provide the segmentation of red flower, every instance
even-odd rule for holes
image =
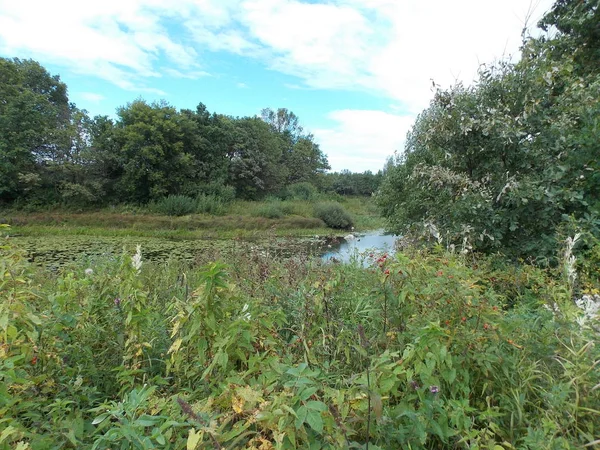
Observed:
[[[439,270],[441,271],[438,271],[436,275],[438,276],[438,277],[443,275],[443,271]]]
[[[390,274],[390,270],[388,269],[386,269],[384,273],[385,275],[389,275]]]
[[[31,360],[31,364],[34,365],[36,365],[37,361],[38,360],[37,355],[34,355]]]

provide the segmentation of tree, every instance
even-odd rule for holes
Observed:
[[[285,148],[281,155],[280,169],[286,173],[285,183],[290,184],[298,182],[314,182],[317,176],[330,168],[327,159],[314,139],[313,134],[305,134],[303,129],[299,124],[299,118],[292,112],[280,107],[276,112],[268,108],[262,110],[261,117],[270,127],[273,133],[278,134],[285,144]]]
[[[137,100],[117,110],[118,118],[112,133],[115,145],[114,149],[117,153],[117,159],[121,172],[115,187],[127,201],[144,202],[180,192],[192,170],[192,156],[184,151],[183,132],[176,109],[163,102],[149,104],[142,100]]]
[[[69,127],[71,110],[68,99],[66,86],[58,76],[51,76],[37,61],[0,58],[0,201],[11,201],[28,192],[36,189],[41,182],[41,171],[46,163],[56,158],[61,152],[68,151],[69,137],[64,130]]]
[[[236,189],[237,195],[244,198],[257,198],[269,192],[275,192],[283,186],[285,180],[279,164],[285,143],[278,134],[272,133],[268,124],[257,118],[243,118],[234,120],[235,132],[234,142],[229,154],[230,162],[229,181]]]
[[[455,246],[486,251],[503,251],[509,254],[547,260],[557,254],[562,229],[575,220],[578,227],[600,236],[600,222],[597,217],[600,183],[598,155],[600,151],[597,135],[600,123],[600,77],[593,65],[578,69],[580,51],[587,51],[587,39],[576,40],[577,35],[566,35],[568,27],[562,26],[563,32],[553,39],[531,39],[525,42],[521,61],[515,64],[505,62],[481,69],[477,84],[472,87],[457,85],[447,90],[438,90],[430,105],[418,118],[408,138],[404,154],[387,170],[379,199],[383,212],[396,232],[425,234]],[[559,2],[542,23],[550,24],[569,16],[558,12],[563,4],[577,8],[586,2]],[[570,45],[584,46],[571,52],[555,51],[566,43]],[[594,15],[597,10],[589,9],[588,13]]]

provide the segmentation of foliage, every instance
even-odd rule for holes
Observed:
[[[384,175],[383,171],[374,174],[370,171],[366,171],[362,173],[353,173],[346,170],[339,172],[330,172],[319,177],[318,181],[318,185],[320,189],[326,192],[334,192],[341,195],[349,195],[370,196],[376,193],[378,190]]]
[[[317,195],[317,191],[316,187],[312,184],[308,182],[298,182],[300,183],[295,183],[288,186],[287,191],[288,194],[291,199],[306,200],[311,200],[315,199]]]
[[[152,209],[159,213],[171,216],[181,216],[191,214],[197,212],[197,202],[192,198],[182,195],[171,195],[164,198],[155,203],[151,208]]]
[[[546,26],[557,25],[560,32],[553,38],[528,39],[524,44],[522,60],[515,64],[504,62],[481,68],[477,84],[472,87],[457,85],[447,90],[438,89],[429,107],[418,118],[408,138],[405,152],[387,172],[379,198],[383,212],[396,232],[422,234],[446,244],[488,252],[501,251],[509,255],[533,258],[542,264],[552,260],[566,237],[560,232],[567,222],[575,221],[578,230],[599,235],[597,212],[600,187],[597,132],[600,114],[600,73],[594,64],[583,64],[578,55],[597,51],[597,39],[592,22],[598,12],[594,2],[559,1],[543,21]],[[576,51],[572,51],[572,45],[585,45]]]
[[[315,216],[323,220],[328,227],[339,229],[348,229],[352,227],[353,223],[353,217],[346,211],[342,205],[336,202],[328,202],[326,203],[319,203],[315,205],[314,210]]]
[[[118,109],[115,121],[107,116],[90,117],[69,102],[66,85],[56,76],[52,76],[36,61],[0,58],[0,122],[0,202],[21,205],[62,205],[80,208],[123,202],[145,204],[173,195],[200,196],[214,196],[226,204],[234,198],[258,199],[298,182],[312,182],[328,168],[327,159],[312,136],[303,132],[297,116],[285,109],[278,109],[276,118],[265,110],[263,117],[232,117],[209,112],[205,104],[199,103],[195,111],[186,109],[178,110],[164,101],[149,103],[142,99],[137,99]],[[222,210],[219,205],[202,197],[201,211]]]
[[[75,262],[52,274],[28,263],[8,239],[0,254],[0,287],[3,297],[0,312],[0,448],[310,448],[358,448],[369,443],[370,448],[580,448],[596,440],[600,406],[597,334],[594,321],[583,327],[576,322],[581,313],[572,304],[561,278],[530,266],[508,267],[497,259],[480,259],[470,266],[464,258],[438,250],[428,253],[371,256],[368,268],[357,265],[321,265],[298,256],[279,260],[261,251],[242,251],[229,264],[207,263],[198,267],[148,263],[143,248],[115,259],[97,259],[91,267]]]
[[[271,219],[276,219],[284,217],[285,214],[281,206],[276,202],[269,202],[264,205],[257,210],[256,213],[257,216],[263,217]]]

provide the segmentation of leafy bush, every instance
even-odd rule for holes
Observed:
[[[428,108],[420,114],[407,138],[405,152],[387,168],[378,200],[395,233],[428,236],[458,246],[467,246],[490,254],[499,251],[511,256],[533,258],[545,263],[555,257],[562,244],[558,231],[567,220],[573,220],[584,230],[596,213],[600,189],[600,160],[598,156],[598,118],[600,114],[600,74],[598,39],[594,35],[592,23],[597,24],[597,4],[593,2],[557,1],[553,13],[545,18],[545,27],[558,26],[563,33],[554,38],[528,39],[523,46],[523,57],[517,63],[501,62],[492,66],[482,66],[475,86],[456,85],[446,90],[438,89]],[[594,225],[596,237],[600,237],[600,230]],[[438,231],[431,233],[433,225]]]
[[[232,202],[235,198],[235,188],[232,186],[221,184],[223,183],[215,182],[214,183],[210,183],[199,186],[197,190],[198,196],[212,196],[218,198],[222,203],[226,204]]]
[[[343,206],[338,203],[332,202],[328,202],[326,203],[322,203],[315,205],[314,211],[315,217],[320,218],[328,227],[336,229],[350,229],[353,225],[353,217],[345,210]]]
[[[150,206],[151,209],[161,214],[172,216],[181,216],[195,213],[197,209],[197,201],[187,196],[181,195],[170,195],[170,196],[163,198]]]
[[[315,198],[317,194],[317,190],[315,186],[308,182],[300,182],[289,185],[287,189],[291,198],[301,200],[311,200]]]
[[[272,219],[276,219],[281,218],[285,216],[285,214],[281,207],[279,203],[275,202],[269,202],[262,206],[256,211],[255,215],[266,218]]]
[[[215,195],[199,195],[196,200],[196,212],[209,214],[216,215],[220,215],[224,213],[226,208],[225,206],[225,202],[222,198]]]

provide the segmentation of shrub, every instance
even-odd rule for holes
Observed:
[[[171,216],[180,216],[195,213],[197,209],[197,201],[187,196],[181,195],[170,195],[160,200],[150,207],[152,209],[159,213]]]
[[[222,203],[226,204],[232,202],[235,198],[235,188],[232,186],[226,185],[216,182],[202,185],[198,188],[198,195],[211,196],[218,198]]]
[[[222,215],[225,211],[225,203],[228,202],[222,199],[222,198],[215,195],[208,195],[202,194],[197,197],[196,202],[196,212],[209,214],[216,215]]]
[[[353,218],[339,203],[331,202],[326,203],[321,203],[316,205],[314,209],[315,217],[319,218],[325,222],[328,227],[338,229],[349,229],[353,224]]]
[[[261,207],[256,211],[256,216],[272,219],[276,219],[284,217],[284,213],[280,205],[274,202],[272,203],[268,203]]]
[[[303,200],[312,200],[317,194],[317,189],[311,183],[307,182],[301,182],[290,185],[287,189],[290,197],[294,199]]]

